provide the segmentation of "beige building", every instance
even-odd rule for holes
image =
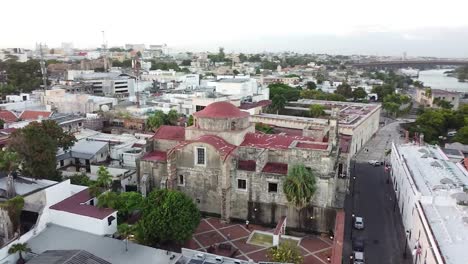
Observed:
[[[60,113],[90,113],[102,110],[108,110],[113,108],[117,103],[117,99],[113,98],[103,97],[86,94],[76,94],[68,93],[63,89],[54,89],[48,90],[41,94],[41,102],[52,109]]]
[[[186,128],[180,127],[164,126],[159,129],[147,147],[148,152],[141,159],[138,166],[139,188],[144,194],[154,188],[175,188],[191,196],[202,212],[218,216],[227,221],[234,219],[248,220],[254,223],[269,224],[274,225],[283,215],[288,217],[288,226],[305,230],[327,232],[333,228],[336,213],[335,208],[342,208],[347,187],[347,178],[342,177],[342,171],[347,171],[346,164],[341,161],[339,151],[338,125],[335,119],[331,117],[327,124],[308,127],[304,129],[302,135],[277,135],[256,133],[254,124],[249,121],[249,113],[241,111],[229,102],[215,102],[194,114],[194,125]],[[290,168],[296,164],[302,164],[314,172],[317,179],[317,190],[310,204],[300,212],[289,205],[283,191],[283,182]]]
[[[460,102],[460,93],[443,90],[439,89],[423,88],[418,88],[416,91],[416,96],[415,100],[421,105],[427,107],[436,108],[440,107],[436,104],[437,100],[443,100],[448,102],[453,105],[453,110],[458,110]]]

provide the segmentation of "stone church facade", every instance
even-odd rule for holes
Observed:
[[[304,129],[302,135],[261,134],[255,132],[255,124],[249,122],[249,115],[228,102],[217,102],[194,114],[194,125],[186,128],[170,126],[162,126],[157,130],[155,135],[148,143],[147,152],[138,162],[139,189],[144,194],[155,188],[172,188],[183,192],[192,198],[202,212],[218,216],[227,221],[234,220],[248,220],[252,223],[275,225],[282,216],[288,216],[288,227],[311,231],[326,232],[333,229],[336,209],[342,208],[347,188],[348,180],[345,176],[348,168],[346,154],[341,151],[337,120],[332,117],[326,125],[312,125]],[[282,185],[290,167],[296,164],[303,164],[317,176],[317,191],[309,206],[300,211],[289,205],[283,191]]]

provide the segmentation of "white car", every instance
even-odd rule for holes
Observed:
[[[369,164],[373,166],[379,166],[383,163],[381,161],[375,160],[369,160],[368,163]]]
[[[354,224],[354,228],[359,229],[364,229],[364,222],[363,217],[355,217]]]
[[[364,264],[364,253],[362,252],[354,252],[354,264]]]

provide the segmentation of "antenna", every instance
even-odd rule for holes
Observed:
[[[138,84],[139,82],[140,72],[141,62],[141,58],[137,55],[135,55],[135,57],[132,62],[133,67],[136,78],[136,87],[135,89],[137,108],[141,108],[140,107],[139,89]]]
[[[45,63],[43,52],[42,43],[39,44],[40,52],[40,64],[42,77],[44,89],[44,91],[47,90],[47,69]]]
[[[108,67],[107,50],[107,44],[105,36],[105,32],[103,29],[102,34],[103,41],[102,46],[102,51],[103,57],[104,71],[106,72],[108,71]]]

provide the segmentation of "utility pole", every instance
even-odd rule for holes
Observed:
[[[47,70],[44,58],[43,52],[42,43],[39,44],[40,52],[40,64],[42,77],[44,89],[44,91],[47,90]]]
[[[102,45],[103,62],[104,70],[106,73],[108,70],[108,66],[107,49],[107,43],[105,37],[105,31],[102,31],[103,44]]]

